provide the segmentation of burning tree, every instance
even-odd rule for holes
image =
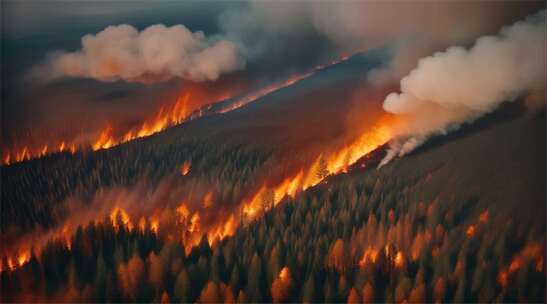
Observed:
[[[322,157],[321,157],[317,168],[316,177],[320,180],[324,179],[325,177],[329,175],[329,173],[326,160]]]
[[[263,210],[265,211],[269,210],[273,208],[275,203],[275,193],[273,189],[268,189],[261,194],[261,199]]]

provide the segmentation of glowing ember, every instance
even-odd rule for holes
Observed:
[[[286,280],[290,277],[290,273],[288,267],[285,266],[280,272],[278,276],[281,280]]]
[[[173,105],[167,108],[162,107],[153,118],[145,121],[139,126],[126,132],[121,135],[116,135],[110,123],[102,130],[98,134],[97,138],[90,143],[82,142],[74,142],[69,144],[63,141],[55,145],[51,145],[45,144],[36,148],[31,148],[27,146],[11,151],[5,151],[2,160],[2,165],[7,165],[32,159],[45,156],[49,153],[64,152],[69,152],[73,154],[79,150],[88,148],[90,146],[93,151],[107,149],[138,138],[146,137],[176,125],[183,123],[188,120],[198,118],[203,116],[204,112],[200,110],[193,113],[193,109],[188,106],[188,102],[191,96],[191,92],[187,92],[180,96]],[[333,61],[326,65],[319,65],[310,71],[306,73],[290,76],[287,80],[265,87],[246,95],[227,105],[220,108],[216,113],[224,113],[232,111],[241,107],[277,90],[292,85],[301,80],[308,77],[317,71],[324,68],[348,59],[348,56],[343,56],[341,59]],[[226,100],[230,96],[222,96],[217,102]],[[212,108],[210,104],[207,109]]]
[[[150,230],[156,234],[158,233],[159,226],[159,222],[158,219],[154,218],[151,218],[150,221]]]
[[[184,176],[188,174],[190,170],[191,164],[191,162],[190,161],[186,161],[181,165],[180,169],[180,173]]]
[[[377,250],[370,247],[363,253],[363,255],[360,261],[359,262],[359,266],[362,267],[363,267],[368,264],[373,264],[376,262],[378,255],[378,250]]]
[[[402,268],[404,265],[404,257],[402,252],[400,251],[398,251],[395,257],[394,262],[396,267],[398,268]]]
[[[466,231],[466,235],[469,237],[471,237],[475,234],[476,230],[476,229],[474,225],[469,225]]]
[[[482,213],[481,213],[479,217],[479,221],[482,223],[486,223],[488,220],[489,214],[488,210],[487,210]]]

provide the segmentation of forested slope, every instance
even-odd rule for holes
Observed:
[[[535,115],[522,115],[461,133],[446,140],[441,140],[379,169],[356,167],[348,173],[328,178],[322,183],[272,209],[265,216],[238,229],[236,234],[211,247],[205,239],[187,256],[180,244],[157,238],[151,230],[129,230],[107,218],[101,223],[91,224],[73,235],[70,248],[62,242],[50,243],[39,258],[35,257],[16,272],[2,272],[2,301],[47,299],[58,301],[126,301],[241,302],[254,301],[326,302],[439,301],[446,302],[493,301],[511,302],[522,301],[541,302],[545,300],[544,232],[545,218],[545,112]]]

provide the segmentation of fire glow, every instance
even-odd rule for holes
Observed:
[[[118,231],[122,225],[131,232],[136,226],[141,233],[148,229],[156,234],[164,233],[173,239],[178,239],[188,254],[205,236],[211,246],[229,236],[233,235],[238,227],[243,223],[240,219],[244,218],[248,221],[255,219],[272,207],[276,206],[286,197],[293,197],[298,193],[318,184],[330,175],[347,172],[348,168],[364,156],[391,139],[392,132],[391,128],[393,116],[387,115],[379,118],[371,127],[348,143],[320,154],[310,163],[279,181],[267,181],[255,192],[244,196],[234,208],[221,216],[214,216],[212,221],[203,222],[209,213],[214,212],[215,199],[213,193],[209,192],[204,195],[200,208],[193,211],[183,199],[176,209],[176,229],[167,225],[163,227],[164,220],[156,216],[133,216],[121,207],[114,207],[108,215],[113,226]],[[114,137],[113,128],[109,126],[102,131],[92,146],[92,150],[107,149],[130,140],[151,135],[172,126],[185,122],[191,113],[187,104],[191,97],[190,93],[186,93],[170,108],[160,109],[153,119],[147,120],[138,128],[127,132],[121,137]],[[293,84],[328,66],[316,66],[312,72],[291,77],[287,80],[244,96],[218,111],[218,113],[225,113],[243,106],[265,95]],[[56,151],[69,151],[74,154],[78,147],[72,143],[69,147],[63,141],[58,150],[44,148],[39,156]],[[61,238],[67,241],[67,247],[70,248],[70,239],[66,228],[62,232],[49,234],[47,238]],[[177,169],[184,177],[190,172],[192,165],[191,161],[186,161]],[[272,206],[264,206],[263,200],[268,193],[272,194]],[[23,160],[32,158],[27,148]],[[345,57],[329,64],[335,64],[347,59]],[[319,170],[324,170],[327,174],[317,175]]]
[[[171,107],[160,107],[156,115],[144,121],[137,127],[131,129],[120,135],[116,133],[113,127],[109,124],[100,131],[94,140],[90,142],[74,142],[62,141],[56,144],[44,144],[38,147],[34,148],[27,146],[9,151],[5,151],[2,158],[2,165],[7,165],[36,158],[40,158],[50,154],[57,153],[66,152],[74,154],[78,151],[91,149],[93,151],[110,148],[140,138],[147,137],[171,127],[181,124],[190,120],[199,118],[205,116],[205,110],[211,110],[213,104],[227,100],[231,96],[225,96],[212,103],[207,104],[202,101],[198,104],[206,104],[205,106],[196,110],[189,105],[189,101],[192,96],[191,90],[182,94]],[[292,75],[287,79],[267,86],[243,95],[216,110],[212,113],[223,114],[237,109],[257,100],[266,95],[278,90],[292,85],[312,75],[316,72],[327,67],[341,62],[347,60],[350,56],[344,55],[339,59],[332,61],[327,64],[315,66],[311,71],[305,73]]]
[[[326,176],[320,176],[316,174],[322,165],[328,174],[335,174],[348,171],[346,170],[359,159],[390,140],[391,136],[391,118],[387,116],[379,119],[377,123],[350,144],[328,155],[319,155],[309,168],[302,168],[297,174],[288,177],[272,187],[263,186],[248,202],[244,203],[242,209],[245,214],[252,218],[256,216],[258,212],[263,209],[262,200],[267,191],[273,191],[273,202],[275,207],[285,196],[294,197],[296,193],[307,189],[320,183]]]

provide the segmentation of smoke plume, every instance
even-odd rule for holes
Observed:
[[[403,122],[398,131],[398,137],[391,144],[391,149],[381,165],[385,164],[394,157],[404,155],[423,143],[430,135],[442,134],[459,127],[462,123],[469,122],[493,110],[503,102],[510,101],[530,92],[545,90],[546,71],[545,66],[546,59],[545,10],[518,22],[509,27],[503,27],[496,36],[486,36],[479,38],[471,48],[453,47],[420,60],[417,67],[401,80],[401,93],[390,93],[384,101],[383,107],[387,111],[401,116]]]
[[[125,25],[110,26],[95,35],[89,34],[82,37],[80,50],[73,52],[59,52],[51,56],[45,67],[41,67],[36,73],[57,77],[63,76],[91,78],[103,81],[124,80],[128,82],[152,82],[163,81],[175,77],[196,81],[216,80],[221,74],[228,73],[243,68],[245,63],[237,46],[230,41],[217,37],[206,37],[202,31],[192,32],[182,25],[176,25],[169,27],[160,24],[150,26],[140,32],[135,27]]]

